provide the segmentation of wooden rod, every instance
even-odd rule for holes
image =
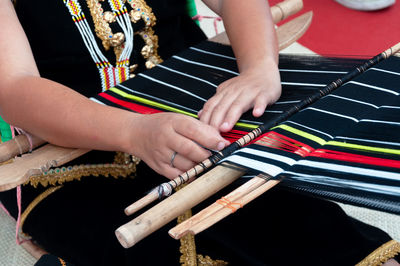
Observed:
[[[256,176],[245,183],[224,197],[220,200],[218,200],[206,208],[202,210],[188,219],[182,222],[178,225],[173,228],[168,232],[170,236],[176,239],[179,239],[184,236],[190,232],[192,227],[196,226],[198,223],[202,223],[210,217],[214,215],[222,209],[226,208],[226,204],[232,204],[231,208],[239,208],[242,206],[237,204],[242,197],[265,183],[266,179]]]
[[[123,247],[128,248],[132,246],[153,232],[157,230],[186,211],[204,200],[226,186],[231,183],[244,174],[244,171],[236,167],[234,167],[224,162],[222,165],[216,167],[211,171],[205,174],[199,178],[193,181],[190,185],[186,186],[175,193],[133,220],[117,229],[115,233],[119,241]]]
[[[222,208],[216,212],[212,215],[206,217],[201,221],[188,228],[185,232],[177,232],[172,229],[169,232],[170,235],[175,238],[175,232],[176,236],[190,234],[194,235],[200,233],[229,215],[233,213],[232,209],[228,208]],[[246,194],[243,195],[243,197],[236,200],[235,203],[239,204],[242,206],[244,206],[270,189],[275,186],[281,181],[278,180],[269,180],[271,181],[264,182],[264,184],[260,186]]]
[[[10,140],[0,144],[0,163],[5,162],[15,157],[16,156],[21,155],[25,153],[30,151],[30,149],[33,149],[47,142],[35,136],[31,136],[31,138],[32,148],[30,142],[30,141],[26,135],[25,134],[21,134]]]

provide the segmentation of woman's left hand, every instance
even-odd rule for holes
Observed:
[[[264,112],[267,106],[272,104],[280,98],[281,90],[280,77],[278,68],[276,63],[272,60],[260,66],[255,66],[243,72],[238,76],[221,83],[218,87],[215,95],[206,102],[203,108],[199,113],[200,120],[214,127],[222,132],[230,131],[243,113],[253,108],[253,115],[257,117],[261,116]]]

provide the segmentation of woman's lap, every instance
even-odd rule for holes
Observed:
[[[286,265],[294,263],[298,265],[354,265],[375,249],[390,239],[384,232],[349,218],[336,204],[300,195],[278,188],[268,192],[231,216],[196,236],[197,253],[228,261],[232,265]],[[172,222],[131,248],[125,249],[119,244],[114,234],[115,229],[132,219],[124,214],[124,208],[142,196],[150,189],[165,180],[155,174],[144,166],[138,168],[138,176],[132,179],[119,179],[99,177],[91,177],[76,181],[66,183],[64,187],[49,196],[32,211],[25,222],[23,231],[31,236],[49,252],[78,265],[178,265],[180,256],[179,247],[180,243],[168,236],[167,231],[177,223]],[[203,207],[224,193],[199,205]],[[195,211],[201,208],[196,206]]]

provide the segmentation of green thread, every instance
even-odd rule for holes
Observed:
[[[3,142],[7,141],[11,139],[12,139],[12,133],[10,125],[7,123],[0,117],[0,143]]]
[[[325,144],[328,145],[342,147],[351,149],[367,151],[372,152],[377,152],[381,153],[390,154],[400,155],[400,150],[396,149],[391,149],[378,147],[362,145],[335,141],[330,141]]]

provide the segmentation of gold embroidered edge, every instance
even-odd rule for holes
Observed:
[[[179,250],[181,254],[180,260],[181,266],[195,266],[199,265],[210,266],[221,266],[228,265],[228,263],[222,260],[214,260],[208,256],[204,256],[200,254],[197,254],[196,247],[195,238],[193,234],[188,234],[180,239],[180,246]],[[188,219],[192,216],[192,212],[190,208],[184,213],[177,218],[177,222],[178,224]],[[182,185],[175,189],[178,190],[182,188],[186,185]]]
[[[395,240],[391,240],[382,245],[370,254],[359,263],[355,266],[368,266],[381,265],[397,255],[400,254],[400,243]]]
[[[181,265],[186,266],[193,266],[197,265],[197,256],[194,235],[188,234],[180,239],[180,246],[179,250],[181,253],[180,261]],[[191,210],[187,210],[184,214],[180,215],[177,219],[178,224],[184,221],[192,216],[192,214]]]
[[[75,180],[79,180],[83,177],[88,176],[99,176],[101,175],[106,177],[111,176],[115,178],[122,177],[126,177],[136,172],[136,166],[141,160],[133,156],[131,160],[129,155],[121,152],[117,152],[114,159],[114,162],[109,164],[99,164],[81,165],[77,165],[52,169],[44,174],[32,176],[24,185],[30,185],[36,188],[40,183],[43,187],[59,185],[67,182]]]
[[[21,232],[20,233],[25,237],[29,237],[27,234],[23,233],[22,229],[26,219],[33,209],[43,200],[53,193],[58,190],[62,187],[62,185],[58,185],[60,186],[51,187],[46,190],[37,196],[27,207],[24,211],[21,216],[20,228]]]
[[[28,206],[21,215],[21,234],[25,237],[29,237],[28,235],[22,232],[23,225],[28,216],[39,203],[47,197],[62,187],[63,183],[75,180],[79,180],[83,177],[92,175],[97,176],[101,175],[107,177],[111,175],[115,178],[122,177],[126,177],[136,172],[136,167],[140,160],[140,159],[121,152],[116,152],[114,159],[114,163],[103,165],[99,164],[95,165],[73,166],[70,171],[63,171],[55,172],[48,174],[44,174],[36,176],[32,176],[24,185],[31,185],[36,188],[40,184],[45,187],[52,186],[37,196]],[[60,169],[58,168],[54,170]]]

